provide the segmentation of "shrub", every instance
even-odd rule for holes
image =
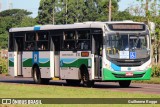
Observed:
[[[8,71],[8,61],[9,60],[0,58],[0,62],[1,70],[0,72],[3,73],[7,73]]]
[[[152,72],[151,76],[154,77],[159,77],[160,75],[160,65],[153,65],[152,68]]]

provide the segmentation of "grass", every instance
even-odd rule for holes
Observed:
[[[87,88],[79,87],[73,87],[61,86],[45,85],[41,85],[23,84],[16,84],[0,83],[0,98],[160,98],[160,96],[158,95],[148,94],[136,93],[122,92],[118,92],[102,89]],[[57,104],[53,105],[42,105],[40,106],[43,107],[53,106],[68,107],[75,107],[73,106],[82,107],[88,106],[97,107],[106,107],[107,105],[107,104],[92,104],[94,105],[88,104],[66,104],[62,104],[58,105]],[[0,107],[18,107],[30,107],[30,105],[0,105]],[[118,104],[112,105],[114,107],[120,107],[123,105]],[[132,106],[136,106],[133,104],[124,104],[123,106],[129,107],[128,106],[128,105]],[[152,107],[151,105],[149,105],[145,104],[146,107]],[[40,105],[33,105],[31,106],[39,107]],[[158,105],[154,105],[152,106],[154,107],[156,106],[158,107]],[[108,104],[109,107],[110,105]],[[140,105],[143,106],[145,105]]]
[[[59,86],[45,85],[41,85],[23,84],[16,84],[0,83],[0,90],[1,88],[0,98],[4,97],[9,98],[13,97],[13,98],[17,97],[15,98],[78,98],[76,97],[81,98],[146,98],[147,97],[152,98],[156,98],[154,97],[160,98],[160,96],[158,95],[153,94],[149,94],[133,93],[131,94],[127,92],[114,92],[109,90],[101,89],[90,88],[76,87]]]
[[[151,77],[151,79],[149,80],[134,80],[131,82],[136,83],[142,83],[155,84],[160,84],[160,76],[159,78],[157,77]]]

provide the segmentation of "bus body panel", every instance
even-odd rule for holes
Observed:
[[[55,66],[55,60],[54,56],[55,52],[54,51],[50,51],[50,77],[53,78],[56,76],[54,74],[55,70],[55,68],[54,70]]]
[[[18,60],[18,56],[17,52],[14,52],[14,76],[19,76],[17,75],[18,73],[18,67],[17,62],[18,64],[17,58]]]
[[[14,77],[15,76],[14,65],[15,65],[14,62],[14,52],[8,52],[8,61],[9,59],[8,64],[9,65],[8,68],[9,75],[13,76]]]
[[[51,78],[50,69],[50,52],[48,51],[39,51],[38,55],[39,53],[38,58],[38,64],[41,74],[41,78]]]
[[[85,65],[89,72],[90,79],[92,77],[91,66],[92,66],[91,53],[90,51],[85,51],[88,55],[87,57],[83,57],[81,56],[83,52],[84,51],[76,51],[78,52],[70,51],[61,51],[60,54],[60,75],[61,79],[81,79],[80,72],[80,67],[83,65]]]
[[[32,77],[32,65],[33,67],[32,62],[32,56],[33,52],[29,51],[31,52],[26,52],[25,50],[22,55],[22,61],[23,65],[22,63],[23,68],[22,69],[22,73],[23,77]]]

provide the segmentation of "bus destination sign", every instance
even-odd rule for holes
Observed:
[[[110,30],[121,31],[127,31],[125,30],[130,31],[141,31],[145,30],[145,25],[143,24],[110,24],[108,25],[110,29]]]

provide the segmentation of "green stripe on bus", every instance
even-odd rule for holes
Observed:
[[[26,60],[23,62],[23,67],[32,67],[32,58],[30,58]]]
[[[39,67],[50,67],[50,61],[49,61],[45,63],[39,63]]]
[[[9,67],[14,67],[14,62],[13,62],[9,60]]]
[[[79,68],[82,64],[86,65],[88,68],[88,62],[89,58],[84,58],[86,59],[78,59],[75,61],[71,63],[62,63],[64,64],[60,67],[75,67]],[[91,61],[90,60],[90,62],[91,62]],[[91,64],[90,63],[90,65],[91,65]]]
[[[88,62],[89,58],[85,58],[87,59],[78,59],[77,67],[79,68],[82,64],[86,65],[88,68]],[[91,61],[90,60],[90,62],[91,62]]]

